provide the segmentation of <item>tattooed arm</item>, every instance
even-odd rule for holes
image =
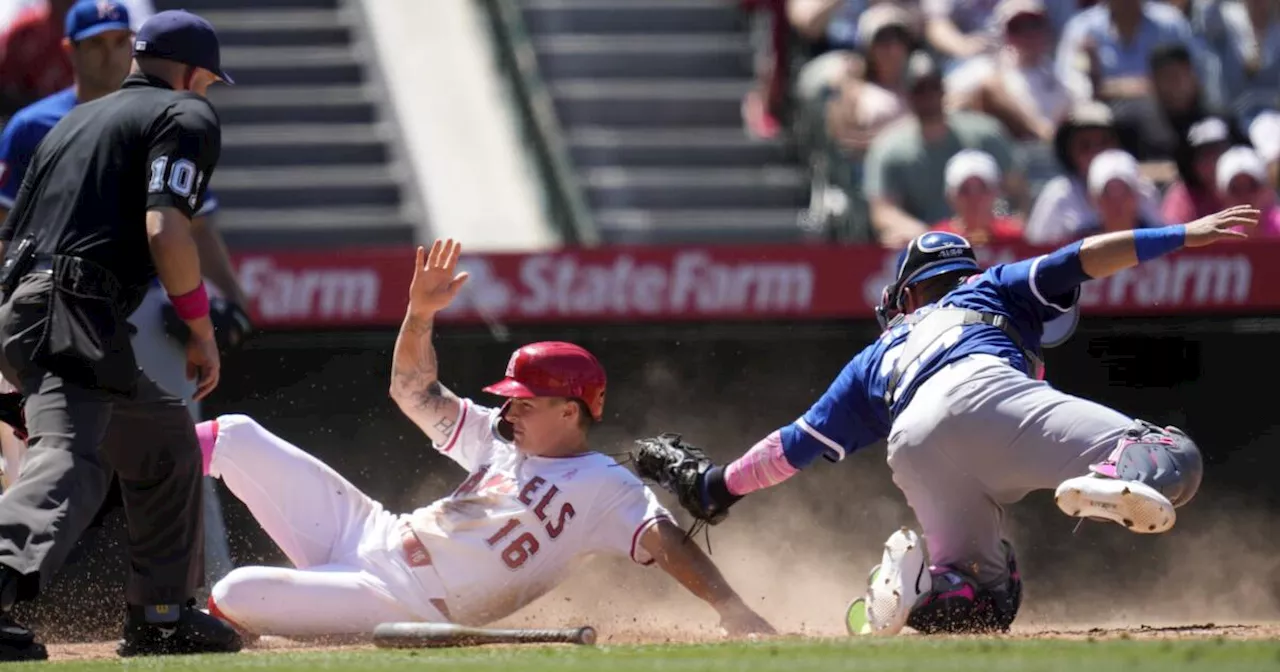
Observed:
[[[462,401],[439,383],[436,353],[432,344],[434,315],[449,305],[467,278],[466,272],[455,275],[460,246],[452,240],[436,240],[429,251],[417,247],[413,277],[409,290],[409,302],[405,318],[397,339],[393,358],[390,394],[402,411],[429,436],[438,447],[447,442],[460,417]]]
[[[393,357],[390,394],[404,414],[421,428],[437,445],[443,445],[448,439],[460,414],[461,401],[439,382],[436,355],[432,341],[434,314],[416,314],[411,311],[406,316],[398,336]]]

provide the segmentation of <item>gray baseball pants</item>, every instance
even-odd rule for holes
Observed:
[[[1064,480],[1089,473],[1089,465],[1105,460],[1134,419],[1102,405],[1058,391],[1043,381],[1033,380],[995,356],[975,355],[951,364],[922,383],[909,403],[893,423],[888,444],[888,461],[895,483],[904,494],[920,523],[932,565],[949,565],[974,576],[982,587],[1003,585],[1009,574],[1002,538],[1003,506],[1020,500],[1033,490],[1054,489]]]

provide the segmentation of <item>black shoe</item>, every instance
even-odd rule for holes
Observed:
[[[43,644],[37,643],[31,630],[15,621],[6,613],[0,612],[0,662],[44,660],[48,658],[47,650]]]
[[[124,628],[124,636],[117,648],[118,656],[125,657],[148,655],[173,655],[211,653],[232,653],[240,651],[243,645],[240,635],[226,623],[215,617],[195,609],[193,600],[178,608],[180,612],[178,619],[165,622],[148,619],[143,607],[130,605]]]

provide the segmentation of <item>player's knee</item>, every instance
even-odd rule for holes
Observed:
[[[947,633],[952,634],[968,634],[1007,631],[1016,617],[1022,601],[1022,582],[1012,545],[1005,540],[1002,544],[1006,554],[1006,576],[998,582],[981,586],[973,577],[950,566],[941,566],[932,570],[932,590],[912,609],[907,624],[923,634]]]
[[[1198,491],[1203,475],[1203,459],[1198,447],[1184,431],[1172,426],[1162,428],[1138,419],[1122,439],[1114,460],[1115,475],[1119,478],[1143,483],[1155,489],[1168,498],[1175,507],[1181,507],[1190,501]]]
[[[236,568],[214,584],[210,594],[209,601],[210,613],[234,624],[239,624],[245,615],[247,605],[253,601],[252,590],[252,582],[246,571],[254,568]]]
[[[280,568],[251,566],[235,568],[213,586],[209,600],[211,613],[245,631],[254,632],[259,620],[256,615],[261,614],[263,610],[262,606],[275,598],[273,588],[281,582],[283,573]]]
[[[979,588],[971,578],[949,568],[939,568],[933,575],[934,589],[911,611],[907,624],[923,634],[947,633],[952,634],[969,634],[1007,631],[1015,619],[1021,603],[1022,582],[1016,574],[1008,578],[1004,584],[989,588]]]

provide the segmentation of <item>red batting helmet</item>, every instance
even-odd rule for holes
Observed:
[[[509,361],[504,380],[484,388],[485,392],[509,398],[564,397],[579,400],[585,404],[595,421],[602,420],[606,386],[605,372],[596,358],[584,348],[570,343],[552,341],[529,344],[515,351]]]

